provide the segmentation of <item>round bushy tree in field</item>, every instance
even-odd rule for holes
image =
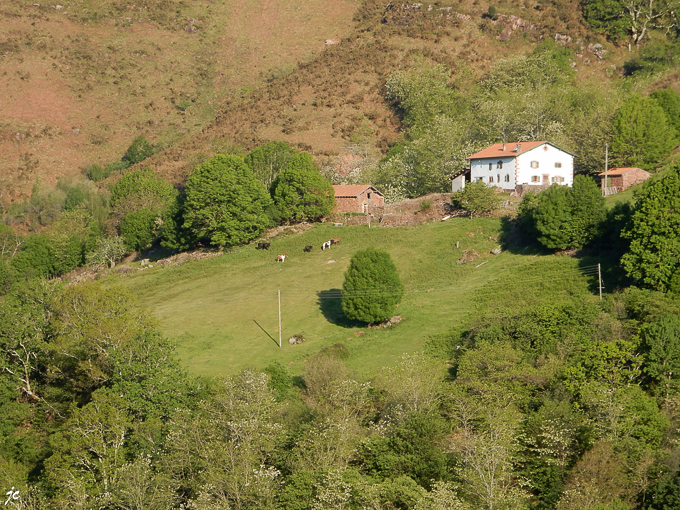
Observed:
[[[345,278],[342,291],[342,307],[345,314],[349,319],[370,323],[382,322],[391,317],[397,304],[401,301],[403,294],[403,285],[400,280],[397,270],[388,252],[372,248],[368,248],[354,254],[351,259],[349,267],[345,273]]]
[[[136,137],[126,151],[123,159],[131,165],[137,164],[155,153],[155,149],[146,139],[143,135]]]
[[[630,227],[623,232],[622,236],[630,240],[630,249],[622,258],[623,265],[629,276],[651,287],[661,290],[667,290],[674,275],[680,268],[680,164],[675,164],[670,170],[669,174],[645,187],[637,198]]]
[[[272,185],[272,197],[282,219],[298,221],[306,219],[314,221],[330,213],[335,204],[334,192],[330,183],[325,180],[314,166],[311,156],[306,151],[293,156],[286,168],[279,173]]]
[[[246,243],[258,237],[269,224],[269,219],[265,212],[272,200],[261,182],[256,179],[241,157],[220,154],[196,168],[189,178],[186,187],[186,198],[184,204],[184,226],[199,240],[208,240],[211,244],[229,246]]]

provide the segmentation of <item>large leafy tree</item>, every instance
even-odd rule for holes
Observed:
[[[666,157],[677,144],[677,133],[669,123],[663,108],[653,99],[633,96],[618,110],[613,122],[612,155],[616,165],[639,167],[651,171],[662,159]]]
[[[296,152],[290,145],[285,142],[270,141],[252,150],[244,159],[245,162],[253,172],[256,177],[269,189],[279,173],[287,166]]]
[[[277,176],[272,185],[271,193],[275,204],[282,218],[288,220],[295,220],[299,221],[304,219],[317,220],[330,213],[335,204],[333,189],[329,182],[324,179],[314,166],[311,156],[305,151],[292,157],[287,167]]]
[[[637,198],[630,228],[623,231],[622,236],[630,240],[630,249],[622,258],[623,265],[629,276],[651,287],[661,290],[667,289],[673,275],[680,267],[680,198],[680,165],[674,164],[666,176],[646,186]]]
[[[236,156],[218,155],[197,167],[187,181],[184,220],[184,226],[189,229],[196,238],[206,240],[212,244],[230,246],[245,243],[257,238],[269,224],[269,219],[265,213],[266,208],[271,204],[271,200],[262,183],[257,180],[242,158]]]
[[[176,199],[177,191],[169,182],[158,176],[150,167],[126,173],[113,187],[111,193],[112,227],[121,232],[127,248],[131,250],[148,248],[158,236],[163,216],[173,204]]]
[[[400,302],[403,295],[403,287],[396,268],[388,252],[372,248],[368,248],[355,253],[351,258],[349,267],[346,272],[342,290],[342,307],[346,316],[351,319],[369,323],[383,322],[392,316],[396,305]]]

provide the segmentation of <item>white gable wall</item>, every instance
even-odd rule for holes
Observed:
[[[573,186],[573,156],[559,149],[548,144],[544,144],[524,153],[520,154],[516,159],[517,169],[517,184],[528,185],[536,185],[551,184],[558,181],[554,177],[560,177],[564,180],[558,184]]]

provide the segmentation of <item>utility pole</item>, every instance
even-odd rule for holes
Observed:
[[[598,264],[598,272],[599,292],[599,297],[601,301],[602,299],[602,287],[603,289],[602,283],[601,270],[601,266],[599,262]]]
[[[605,173],[602,188],[602,192],[603,196],[607,196],[606,192],[608,176],[608,144],[606,144],[605,163]]]
[[[281,297],[280,288],[278,291],[278,319],[279,339],[279,347],[281,348],[282,344],[282,340],[281,321]]]

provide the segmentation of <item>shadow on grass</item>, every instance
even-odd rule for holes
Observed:
[[[514,254],[529,255],[543,255],[551,252],[547,250],[536,240],[532,238],[518,226],[515,219],[507,217],[501,217],[501,231],[499,237],[499,242],[504,250]]]
[[[254,318],[253,321],[277,346],[278,347],[279,346],[279,342],[266,331]]]
[[[342,304],[341,289],[328,289],[330,290],[319,291],[317,294],[317,302],[322,313],[326,319],[331,323],[346,328],[359,327],[364,325],[363,323],[353,320],[347,318],[342,309]]]

